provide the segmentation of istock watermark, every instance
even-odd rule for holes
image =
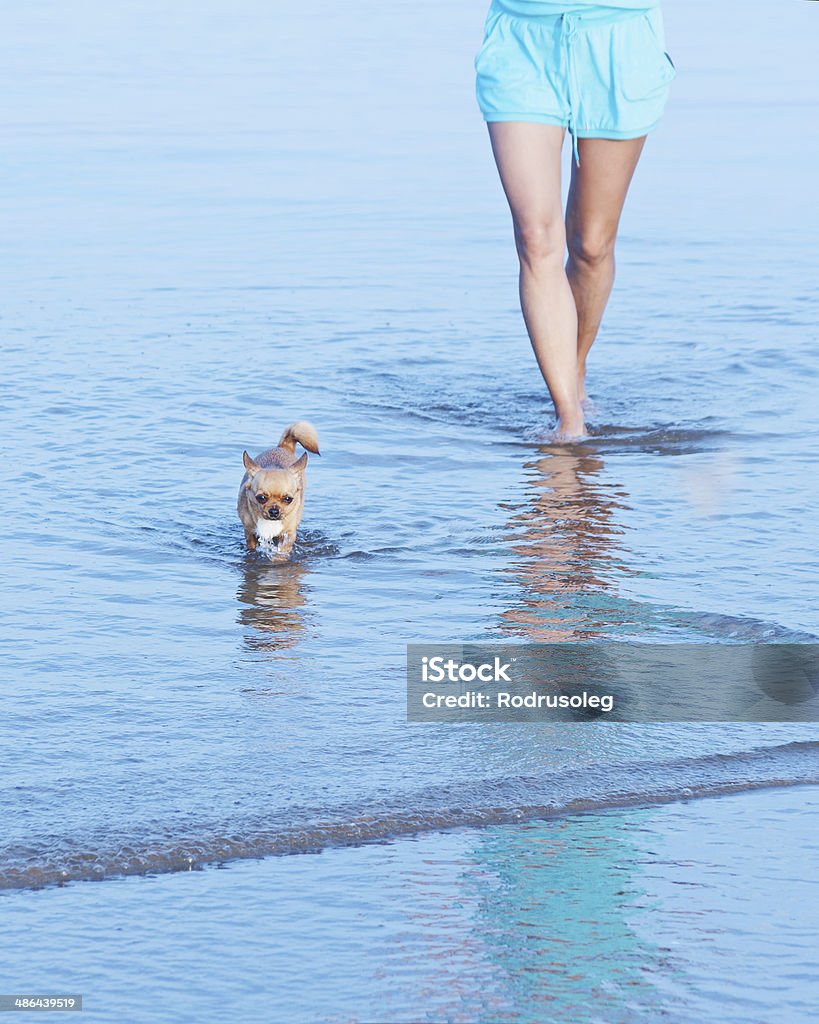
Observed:
[[[513,722],[536,721],[567,722],[613,721],[628,722],[819,722],[819,644],[707,644],[563,643],[538,645],[446,644],[409,645],[407,649],[407,717],[410,722]]]
[[[500,657],[495,657],[492,664],[485,663],[481,664],[461,663],[450,657],[446,659],[442,656],[421,657],[421,673],[423,682],[472,682],[476,681],[485,682],[512,682],[507,673],[511,663],[502,663]]]

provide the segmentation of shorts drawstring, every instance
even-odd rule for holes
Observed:
[[[579,88],[577,78],[577,71],[573,44],[578,32],[579,20],[577,16],[564,13],[561,17],[561,57],[564,67],[568,86],[569,106],[569,129],[572,137],[574,158],[578,167],[580,166],[577,130],[577,124]]]

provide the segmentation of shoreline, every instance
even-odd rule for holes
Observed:
[[[241,861],[279,858],[390,843],[440,833],[565,819],[577,815],[596,815],[769,790],[819,786],[819,764],[815,763],[819,742],[804,740],[733,754],[717,754],[671,762],[643,765],[601,766],[573,774],[589,779],[618,771],[632,778],[666,772],[666,778],[676,772],[673,788],[655,780],[653,790],[611,790],[607,795],[583,796],[535,803],[509,802],[507,806],[440,806],[413,810],[358,811],[343,818],[307,821],[275,831],[258,827],[235,839],[240,823],[204,838],[180,839],[169,845],[155,842],[140,849],[140,842],[124,837],[107,850],[101,849],[76,852],[62,862],[0,871],[0,893],[60,887],[79,881],[110,881],[130,877],[147,877],[225,867]],[[527,780],[485,780],[498,796],[522,794]],[[737,766],[757,769],[757,778],[732,779],[713,776],[720,766],[724,772]],[[779,762],[789,757],[791,776],[782,776]],[[537,789],[556,784],[558,775],[536,782]],[[813,758],[813,774],[795,775],[799,768],[809,769]]]

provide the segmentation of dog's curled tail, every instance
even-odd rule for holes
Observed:
[[[301,420],[293,423],[286,427],[279,442],[279,446],[294,454],[297,441],[307,450],[316,454],[320,454],[318,438],[316,430],[309,422]]]

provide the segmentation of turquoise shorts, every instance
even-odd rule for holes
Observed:
[[[631,139],[648,134],[661,118],[676,70],[665,49],[662,15],[659,7],[638,9],[574,3],[536,2],[529,0],[492,0],[486,19],[483,43],[475,58],[477,101],[486,122],[522,121],[559,125],[571,131],[577,160],[577,138]]]

